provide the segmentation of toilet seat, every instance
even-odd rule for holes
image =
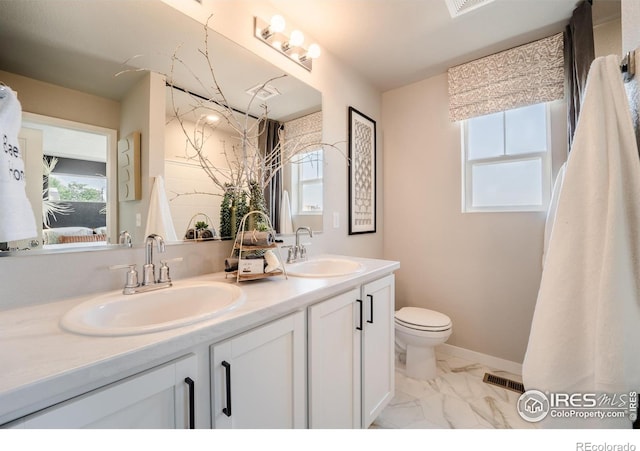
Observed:
[[[447,315],[428,309],[413,307],[404,307],[395,312],[395,323],[406,328],[419,331],[432,332],[441,332],[451,329],[452,325],[451,319]]]

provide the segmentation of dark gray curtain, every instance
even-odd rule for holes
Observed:
[[[280,167],[281,163],[281,150],[279,146],[279,132],[282,128],[282,124],[276,120],[267,119],[264,124],[262,132],[259,138],[259,146],[264,155],[268,155],[277,152],[270,160],[272,165],[263,169],[269,174],[276,173],[270,183],[265,189],[265,199],[273,229],[280,232],[280,224],[279,215],[282,192],[282,171]]]
[[[588,72],[591,64],[595,57],[592,16],[592,6],[590,1],[583,1],[574,11],[564,34],[564,42],[565,92],[567,100],[568,128],[568,148],[570,152],[576,125],[580,112]]]

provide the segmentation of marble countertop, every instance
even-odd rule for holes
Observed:
[[[278,277],[239,283],[247,297],[244,304],[222,316],[190,325],[169,330],[133,336],[105,337],[84,336],[64,331],[59,324],[60,318],[72,307],[101,293],[55,302],[0,312],[0,360],[2,367],[0,374],[0,425],[45,407],[96,388],[177,357],[199,345],[212,344],[295,311],[303,309],[312,304],[391,273],[399,268],[399,262],[348,257],[363,264],[365,271],[341,277],[321,278]],[[173,285],[202,281],[216,281],[235,284],[235,278],[225,278],[225,273],[216,273],[177,281]]]

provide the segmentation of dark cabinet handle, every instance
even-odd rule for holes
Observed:
[[[370,301],[370,319],[366,322],[373,324],[373,295],[370,295],[370,294],[366,296],[369,297]]]
[[[187,377],[184,381],[188,386],[189,390],[189,429],[195,429],[195,383],[191,378]]]
[[[362,330],[363,322],[363,307],[362,300],[357,299],[356,302],[359,303],[359,326],[356,327],[357,330]]]
[[[222,361],[221,365],[225,368],[226,386],[226,407],[223,408],[222,411],[226,416],[230,417],[231,415],[231,364],[225,361]]]

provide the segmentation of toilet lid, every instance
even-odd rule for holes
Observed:
[[[410,327],[419,328],[437,328],[439,329],[451,327],[451,319],[446,315],[432,310],[415,307],[404,307],[394,313],[396,320]]]

